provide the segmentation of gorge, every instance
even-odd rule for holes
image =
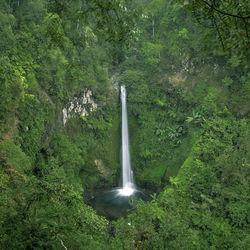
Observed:
[[[250,171],[250,112],[249,29],[250,25],[249,1],[178,0],[33,0],[0,0],[0,249],[79,249],[136,250],[249,249]]]
[[[126,87],[121,85],[120,90],[121,112],[122,119],[121,120],[121,153],[120,164],[122,169],[121,174],[122,183],[121,187],[117,187],[110,190],[100,192],[98,189],[95,196],[90,203],[96,210],[100,214],[105,216],[109,219],[117,219],[127,214],[127,210],[131,210],[136,204],[136,202],[139,198],[145,200],[149,198],[142,191],[138,189],[134,183],[133,177],[133,173],[131,165],[130,153],[129,144],[129,132],[127,112],[127,102]]]

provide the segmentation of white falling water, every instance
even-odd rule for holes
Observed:
[[[122,189],[120,189],[119,194],[123,196],[129,196],[133,194],[134,190],[133,177],[133,173],[131,167],[130,154],[129,147],[129,143],[128,122],[127,116],[126,95],[126,90],[125,86],[121,86],[121,94],[122,114]]]

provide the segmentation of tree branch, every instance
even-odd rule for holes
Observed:
[[[219,39],[222,45],[223,51],[225,51],[225,47],[223,41],[223,39],[219,30],[219,28],[215,19],[214,15],[212,15],[213,21],[219,36]]]
[[[204,0],[201,1],[203,2],[207,5],[212,9],[216,11],[217,12],[221,13],[221,14],[237,18],[244,19],[249,19],[250,17],[250,16],[241,16],[225,12],[216,8],[215,7],[213,4],[211,4]]]
[[[65,250],[67,250],[67,247],[66,247],[61,239],[59,239],[60,242],[62,246]]]

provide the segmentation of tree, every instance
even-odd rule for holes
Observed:
[[[232,0],[221,1],[207,0],[197,0],[193,1],[177,0],[179,2],[195,17],[198,22],[204,26],[212,31],[216,31],[217,37],[220,42],[222,47],[224,51],[230,51],[238,54],[242,57],[247,57],[249,54],[249,30],[250,20],[249,5],[249,1],[245,0],[236,1]]]
[[[135,19],[137,15],[131,0],[120,0],[116,1],[112,0],[105,1],[99,0],[73,0],[67,1],[57,0],[49,1],[49,10],[53,13],[57,13],[60,17],[70,21],[70,22],[75,23],[75,32],[79,32],[80,29],[84,29],[84,26],[91,26],[97,36],[102,40],[110,42],[115,47],[118,45],[127,46],[133,36],[133,31],[135,27]]]

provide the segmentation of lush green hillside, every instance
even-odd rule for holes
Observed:
[[[189,5],[187,1],[182,6],[173,1],[143,1],[143,15],[138,25],[137,40],[133,48],[129,50],[127,58],[121,66],[122,70],[121,82],[127,85],[130,110],[132,141],[132,160],[138,183],[154,190],[164,190],[149,203],[143,202],[137,204],[136,211],[130,214],[127,219],[120,219],[116,224],[115,244],[121,243],[120,248],[132,249],[246,249],[249,244],[249,154],[250,150],[249,123],[249,83],[249,68],[247,62],[249,56],[247,32],[243,22],[249,23],[249,19],[238,21],[237,28],[231,17],[222,15],[218,17],[218,12],[212,14],[213,9],[208,10],[204,5],[204,1],[194,1]],[[237,4],[232,7],[232,2],[226,0],[227,4],[215,6],[225,12],[237,13],[242,16],[241,6]],[[211,14],[222,19],[216,27],[207,28],[211,22]],[[224,28],[225,24],[235,31],[242,34],[241,38],[234,36],[228,37],[228,27]],[[199,22],[187,14],[186,10],[194,14]],[[242,5],[246,6],[246,1],[242,1]],[[196,16],[196,10],[201,16]]]
[[[88,16],[77,13],[82,9],[92,8],[95,3],[90,1],[84,4],[79,1],[65,2],[37,0],[29,1],[1,1],[0,6],[0,80],[0,160],[1,164],[0,227],[0,248],[5,249],[50,248],[59,249],[66,245],[75,250],[85,246],[91,249],[96,249],[105,242],[107,230],[107,222],[104,218],[98,217],[92,209],[83,203],[83,191],[95,188],[116,185],[116,173],[119,167],[119,131],[119,116],[118,93],[110,79],[113,74],[112,70],[112,51],[123,46],[129,36],[122,36],[122,41],[118,42],[120,34],[110,29],[109,24],[117,19],[124,20],[128,14],[121,9],[116,9],[121,17],[107,18],[105,14],[101,14],[101,7],[112,8],[117,5],[103,6],[89,12]],[[96,15],[107,28],[106,32],[97,27],[97,23],[91,21]],[[122,23],[116,27],[112,24],[113,28],[125,28]],[[106,35],[112,41],[106,42]],[[67,116],[63,113],[65,108]]]
[[[246,0],[236,2],[228,0],[216,4],[212,1],[171,1],[159,0],[117,1],[81,0],[61,1],[31,0],[10,1],[0,0],[0,249],[247,249],[250,243],[249,228],[249,182],[250,122],[249,112],[250,88],[248,59],[249,55],[249,6]],[[120,125],[119,84],[127,87],[132,166],[134,171],[137,185],[155,193],[150,202],[140,201],[128,216],[112,222],[98,215],[83,201],[88,192],[116,186],[119,178]]]

